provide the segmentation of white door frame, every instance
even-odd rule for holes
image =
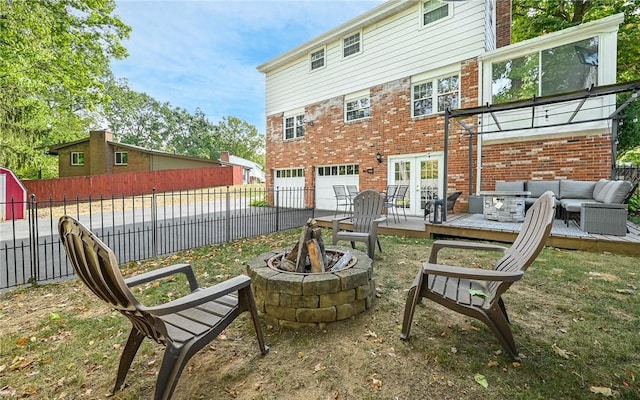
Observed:
[[[408,184],[409,188],[407,192],[408,202],[408,206],[405,210],[407,215],[413,215],[420,216],[424,215],[424,209],[425,203],[423,200],[426,187],[431,185],[436,186],[439,198],[441,198],[447,192],[442,186],[442,174],[444,170],[444,152],[432,152],[428,153],[419,153],[388,156],[387,171],[388,185]],[[425,180],[421,179],[421,162],[431,160],[437,161],[438,176],[430,180]],[[410,163],[406,170],[408,173],[408,181],[397,181],[395,172],[395,165],[399,162]]]

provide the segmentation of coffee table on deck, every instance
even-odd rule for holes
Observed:
[[[487,191],[478,193],[483,197],[483,215],[485,219],[503,222],[522,222],[525,218],[525,197],[529,196],[532,192],[524,191]]]

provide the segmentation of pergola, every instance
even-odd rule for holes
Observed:
[[[444,171],[442,179],[445,192],[448,185],[448,169],[449,135],[452,121],[458,124],[469,134],[469,142],[468,146],[469,154],[469,195],[473,194],[473,139],[474,135],[503,132],[516,131],[539,128],[547,128],[609,120],[616,122],[621,118],[623,110],[639,98],[640,90],[640,80],[627,83],[598,86],[593,86],[587,89],[566,93],[539,97],[535,96],[531,99],[507,103],[474,107],[461,109],[445,109],[444,144]],[[605,116],[589,119],[575,119],[579,112],[584,110],[585,103],[590,99],[605,96],[614,95],[631,91],[631,96],[623,103],[617,106],[614,111]],[[536,107],[547,105],[569,104],[576,103],[572,111],[555,124],[536,124]],[[504,121],[500,121],[500,112],[531,109],[528,125],[515,128],[503,127]],[[464,122],[464,118],[481,116],[483,121],[488,117],[493,123],[494,129],[481,131]],[[618,123],[611,123],[611,148],[614,161],[617,148],[617,137]],[[447,211],[446,194],[443,199],[444,204],[441,210],[441,220],[446,221]],[[615,160],[611,165],[612,175],[615,168]]]

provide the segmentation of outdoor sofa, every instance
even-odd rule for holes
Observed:
[[[597,182],[589,181],[567,180],[537,180],[506,182],[496,182],[495,191],[527,191],[531,193],[525,200],[525,207],[532,205],[545,191],[550,190],[555,194],[558,217],[563,219],[568,224],[571,214],[578,215],[580,229],[589,233],[617,235],[626,236],[627,203],[638,186],[628,181],[601,179]]]

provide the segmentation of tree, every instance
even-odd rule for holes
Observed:
[[[624,21],[619,28],[618,37],[617,70],[617,82],[624,82],[640,80],[640,0],[513,0],[513,23],[512,40],[517,42],[601,18],[619,13],[624,13]],[[640,145],[640,106],[638,99],[623,112],[623,119],[618,131],[619,142],[618,147],[619,154],[636,146]],[[629,95],[620,95],[617,100],[619,105],[628,99]]]
[[[232,154],[264,165],[264,157],[260,155],[259,151],[263,146],[264,140],[264,136],[258,133],[256,127],[235,117],[229,116],[224,118],[217,124],[218,140],[217,149],[222,150],[227,150]],[[220,157],[218,152],[217,158]]]
[[[110,72],[110,60],[126,57],[126,49],[120,44],[129,34],[130,28],[112,14],[115,8],[115,0],[49,0],[33,1],[5,0],[0,3],[0,165],[18,169],[40,165],[44,156],[43,147],[50,144],[71,140],[85,134],[90,122],[89,112],[104,101],[101,79]]]

